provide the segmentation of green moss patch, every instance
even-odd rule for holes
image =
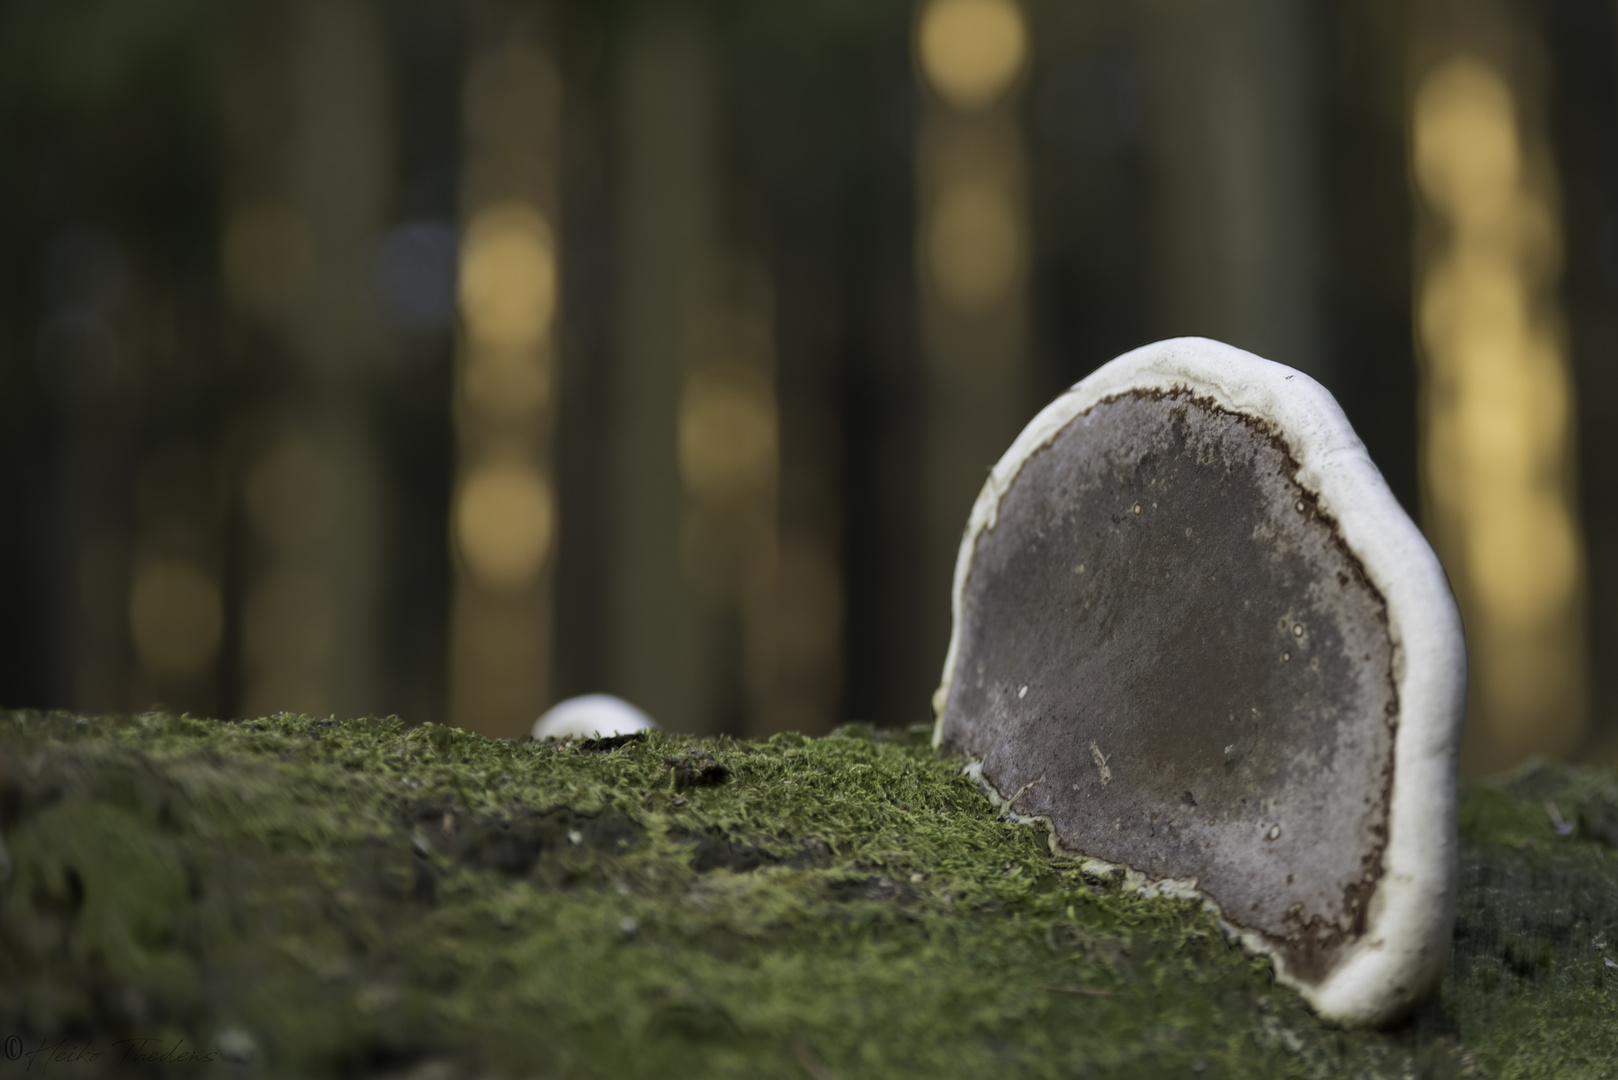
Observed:
[[[1618,1077],[1618,852],[1603,827],[1618,799],[1618,774],[1538,764],[1499,781],[1466,789],[1461,804],[1460,899],[1449,976],[1444,987],[1443,1006],[1456,1020],[1467,1043],[1498,1077]]]
[[[142,1067],[167,1074],[647,1077],[1318,1076],[1618,1076],[1618,877],[1618,854],[1594,836],[1613,776],[1540,769],[1466,795],[1461,909],[1452,973],[1441,1000],[1396,1032],[1345,1032],[1325,1025],[1192,904],[1139,897],[1050,853],[1042,830],[1003,821],[957,765],[932,752],[923,733],[846,729],[826,739],[698,740],[664,734],[563,746],[496,741],[441,727],[289,717],[225,724],[157,714],[115,721],[0,713],[0,1040],[13,1036],[0,1067],[90,1077]]]

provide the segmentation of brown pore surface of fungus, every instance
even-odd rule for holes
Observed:
[[[981,764],[981,778],[1021,816],[1048,819],[1060,848],[1134,869],[1154,880],[1191,880],[1235,927],[1262,935],[1293,980],[1319,983],[1362,934],[1383,869],[1399,701],[1386,603],[1312,492],[1297,480],[1298,466],[1283,437],[1263,423],[1184,392],[1136,391],[1102,401],[1069,422],[1049,444],[1031,454],[999,501],[996,521],[977,537],[958,612],[958,647],[940,729],[941,740]]]

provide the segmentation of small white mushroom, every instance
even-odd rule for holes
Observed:
[[[621,698],[605,694],[588,694],[565,700],[552,707],[534,723],[531,737],[537,741],[543,740],[604,738],[657,729],[658,725],[647,714]]]
[[[1022,819],[1047,821],[1057,850],[1138,870],[1148,891],[1198,895],[1247,946],[1274,958],[1279,979],[1295,987],[1326,1017],[1349,1024],[1382,1023],[1406,1014],[1437,985],[1448,950],[1456,881],[1455,763],[1464,705],[1466,658],[1458,613],[1437,557],[1395,499],[1329,391],[1302,373],[1207,339],[1184,338],[1143,347],[1104,365],[1038,414],[993,469],[972,511],[957,561],[952,604],[954,627],[938,693],[935,743],[958,749],[983,784]],[[1001,687],[1036,683],[1038,699],[1009,708]]]

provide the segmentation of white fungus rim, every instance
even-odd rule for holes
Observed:
[[[1257,932],[1229,923],[1216,904],[1191,881],[1153,881],[1129,870],[1126,883],[1145,892],[1198,899],[1250,948],[1273,957],[1278,980],[1297,989],[1323,1017],[1351,1025],[1383,1024],[1407,1013],[1442,977],[1454,915],[1457,846],[1455,774],[1465,703],[1466,655],[1460,617],[1444,571],[1431,547],[1392,493],[1330,392],[1304,373],[1210,339],[1189,337],[1157,342],[1117,357],[1059,396],[1034,418],[995,465],[972,510],[957,557],[952,595],[953,627],[940,685],[934,696],[937,747],[959,646],[963,598],[977,538],[996,523],[998,505],[1025,462],[1074,420],[1105,400],[1136,391],[1184,392],[1267,423],[1285,442],[1298,466],[1297,482],[1311,491],[1386,602],[1399,707],[1382,874],[1369,905],[1365,931],[1321,982],[1309,984],[1292,977],[1282,955]],[[967,771],[981,780],[981,763],[970,762]],[[1009,808],[1005,793],[990,792]]]
[[[639,708],[621,698],[609,694],[593,693],[567,699],[554,705],[538,718],[532,726],[530,736],[534,741],[605,738],[658,729],[657,723]]]

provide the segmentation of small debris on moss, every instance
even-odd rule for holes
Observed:
[[[710,753],[689,748],[678,755],[663,758],[665,764],[671,768],[674,784],[679,788],[684,788],[719,785],[729,779],[731,774],[729,769]]]

